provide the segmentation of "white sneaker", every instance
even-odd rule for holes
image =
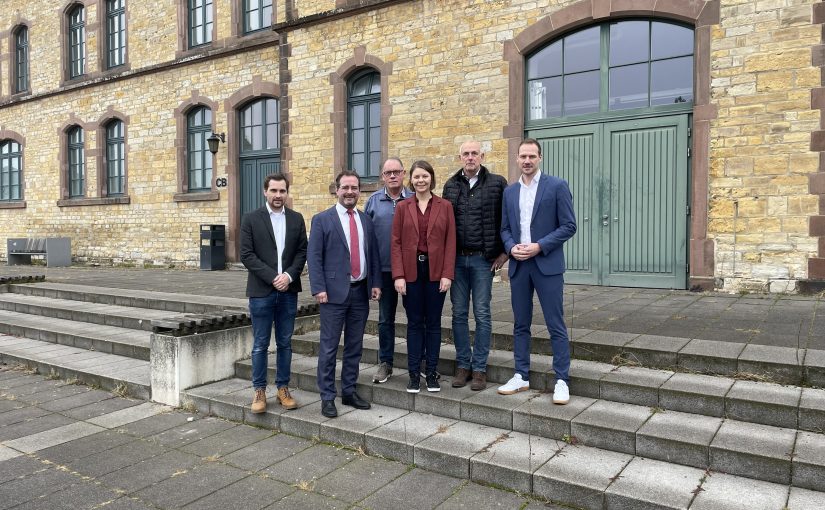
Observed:
[[[567,385],[565,381],[561,380],[557,380],[554,390],[553,399],[553,404],[566,405],[569,401],[569,390]]]
[[[511,395],[520,392],[529,390],[529,382],[523,380],[521,374],[516,373],[507,383],[499,387],[497,391],[499,394],[506,395]]]

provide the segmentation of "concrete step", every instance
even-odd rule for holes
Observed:
[[[8,284],[8,291],[12,293],[66,300],[87,302],[136,308],[163,310],[180,313],[205,313],[221,311],[228,309],[247,310],[247,300],[243,299],[146,291],[46,282],[29,284]]]
[[[0,293],[0,310],[12,311],[32,315],[54,318],[147,331],[152,331],[151,321],[176,316],[177,312],[162,310],[104,304],[11,293]]]
[[[441,391],[432,393],[423,388],[419,394],[406,393],[407,371],[399,369],[384,385],[370,382],[376,366],[362,363],[357,388],[359,395],[377,404],[491,427],[495,427],[557,440],[569,439],[584,445],[778,483],[790,483],[794,477],[794,485],[825,491],[825,434],[788,428],[662,409],[656,406],[630,404],[605,398],[574,396],[567,406],[552,405],[552,393],[534,390],[507,396],[499,395],[495,384],[477,393],[467,387],[455,389],[450,386],[450,378],[442,376]],[[292,385],[308,392],[317,391],[317,358],[313,356],[294,356],[292,366]],[[246,361],[236,363],[236,375],[246,381],[250,380],[251,368]],[[811,443],[809,449],[795,451],[794,446],[802,438]],[[820,399],[825,392],[818,389]]]
[[[149,361],[150,332],[113,326],[95,324],[64,319],[0,310],[0,334],[22,337],[47,342]]]
[[[816,432],[825,432],[825,390],[723,377],[631,366],[618,366],[600,362],[572,359],[570,372],[572,395],[632,404],[671,411],[687,412],[705,416],[727,418],[766,425]],[[513,359],[510,351],[491,350],[487,370],[488,386],[503,384],[513,375]],[[534,354],[531,358],[530,388],[540,391],[553,390],[552,356]],[[315,357],[318,351],[318,332],[293,336],[293,352]],[[396,344],[394,362],[395,369],[394,378],[402,378],[400,391],[406,383],[406,370],[398,370],[407,366],[406,339],[398,338]],[[447,377],[455,372],[455,348],[450,344],[442,344],[438,370]],[[373,365],[378,363],[378,338],[372,335],[365,335],[361,362]],[[248,379],[251,375],[251,361],[241,360],[236,363],[235,375]],[[294,379],[306,376],[314,377],[312,365],[306,374],[293,367],[293,383],[314,384]],[[364,384],[371,384],[371,376],[377,368],[367,369],[363,380]],[[274,356],[271,357],[270,380],[274,380]]]
[[[782,459],[787,468],[787,480],[778,483],[718,472],[682,464],[675,460],[651,458],[646,453],[655,453],[663,448],[642,449],[635,452],[622,452],[600,446],[589,446],[576,436],[567,436],[565,441],[507,427],[498,427],[471,422],[463,418],[441,416],[397,406],[374,403],[371,410],[359,411],[337,402],[339,417],[330,420],[321,416],[319,395],[314,392],[296,388],[292,393],[301,407],[287,412],[275,402],[274,388],[269,388],[269,407],[263,415],[249,413],[252,391],[248,379],[229,379],[185,391],[187,405],[199,411],[308,438],[336,443],[438,472],[534,494],[561,503],[587,509],[630,508],[735,508],[806,509],[823,508],[825,501],[820,474],[806,474],[802,467],[811,457],[811,439],[805,435],[806,460],[798,461],[795,454]],[[736,441],[746,442],[733,421],[723,421],[716,433],[729,442],[719,444],[719,452],[733,451],[726,446]],[[756,458],[767,455],[756,444],[747,458],[731,461],[732,455],[718,457],[732,466],[758,462],[749,469],[757,470],[770,462]],[[538,405],[547,395],[531,392],[520,405]],[[647,411],[649,424],[658,415],[670,415]],[[663,423],[659,427],[667,431],[671,425]],[[509,406],[506,396],[499,403]],[[425,391],[414,398],[427,396]]]
[[[64,380],[76,380],[86,384],[148,400],[151,396],[149,376],[149,362],[128,357],[43,341],[0,334],[0,362],[21,364],[42,374],[53,374]]]
[[[677,369],[683,371],[713,375],[744,376],[785,384],[801,384],[825,388],[825,350],[805,349],[690,338],[688,329],[683,337],[674,337],[587,329],[573,327],[568,330],[571,342],[571,356],[576,359],[614,363],[625,363],[652,368]],[[491,349],[513,351],[513,322],[492,321]],[[534,325],[531,329],[532,338],[531,353],[552,355],[548,330],[544,325]],[[406,339],[406,315],[401,311],[397,314],[396,336]],[[442,339],[451,342],[452,334],[451,317],[441,317]],[[378,334],[378,310],[372,310],[367,325],[367,333]],[[470,334],[474,336],[474,323],[470,320]]]

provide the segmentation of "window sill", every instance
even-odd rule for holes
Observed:
[[[220,195],[218,191],[210,191],[206,192],[175,193],[173,197],[174,202],[184,202],[207,201],[215,201],[220,199]]]
[[[373,180],[369,181],[365,181],[363,177],[360,182],[360,193],[371,193],[381,189],[384,185],[382,181],[377,181]],[[336,194],[336,187],[334,183],[330,185],[329,190],[330,194]]]
[[[0,202],[0,209],[22,209],[26,208],[26,201],[9,201],[7,202]]]
[[[115,197],[106,197],[84,198],[74,198],[58,200],[56,204],[60,207],[87,206],[107,205],[124,204],[130,204],[130,196],[117,196]]]

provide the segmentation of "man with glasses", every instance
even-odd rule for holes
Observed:
[[[492,173],[482,165],[484,154],[478,141],[467,141],[461,145],[458,156],[463,166],[445,184],[442,197],[451,202],[455,215],[457,248],[455,278],[451,290],[453,340],[456,348],[456,371],[452,383],[452,387],[464,387],[472,377],[471,389],[475,391],[486,389],[486,366],[490,348],[492,321],[490,308],[493,273],[502,267],[507,258],[500,235],[502,204],[502,197],[508,181],[503,177]],[[471,297],[475,322],[474,346],[470,346],[468,318]]]
[[[371,195],[365,205],[364,212],[372,219],[378,241],[382,276],[381,285],[381,297],[379,301],[379,366],[372,383],[385,383],[392,374],[395,339],[395,321],[398,298],[392,277],[390,250],[392,227],[397,202],[410,196],[412,192],[403,186],[405,172],[402,161],[395,156],[386,160],[382,166],[382,179],[385,186]]]
[[[315,215],[312,219],[307,254],[311,291],[320,306],[320,331],[317,382],[322,401],[321,413],[324,417],[333,418],[338,415],[334,400],[336,396],[335,374],[336,370],[336,356],[342,333],[344,338],[341,372],[341,404],[361,409],[370,409],[370,403],[359,396],[355,390],[363,344],[363,335],[369,311],[369,300],[378,300],[381,294],[380,269],[377,241],[371,219],[356,208],[360,193],[360,179],[357,173],[345,169],[336,178],[336,205]]]

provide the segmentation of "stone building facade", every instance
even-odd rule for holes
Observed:
[[[66,0],[7,0],[0,15],[0,160],[9,180],[0,182],[0,222],[5,237],[69,236],[76,261],[161,266],[198,266],[200,224],[226,224],[228,260],[237,260],[240,217],[260,196],[260,176],[275,169],[290,176],[292,206],[307,218],[332,204],[331,184],[338,170],[355,166],[365,175],[362,195],[378,188],[374,162],[395,154],[407,164],[425,158],[436,168],[439,185],[458,168],[456,154],[462,140],[481,140],[489,169],[516,181],[515,153],[519,140],[527,135],[539,138],[545,151],[545,170],[569,177],[576,198],[579,232],[571,252],[569,280],[595,284],[739,290],[793,291],[825,281],[825,132],[822,127],[825,5],[815,0],[360,0],[271,1],[227,0]],[[592,112],[573,101],[578,75],[568,69],[536,79],[557,47],[570,64],[588,33],[605,48],[619,47],[623,37],[640,37],[627,27],[643,27],[653,43],[639,67],[650,71],[646,106],[624,109],[619,100],[637,101],[641,96],[616,92],[607,83],[624,75],[606,52],[589,72],[599,88]],[[682,71],[689,64],[687,91],[658,104],[657,65]],[[671,27],[690,37],[691,47],[676,60],[659,59],[655,33]],[[213,160],[202,144],[211,131],[227,135]],[[555,99],[553,84],[566,82],[568,103]],[[643,156],[621,160],[633,146]]]

